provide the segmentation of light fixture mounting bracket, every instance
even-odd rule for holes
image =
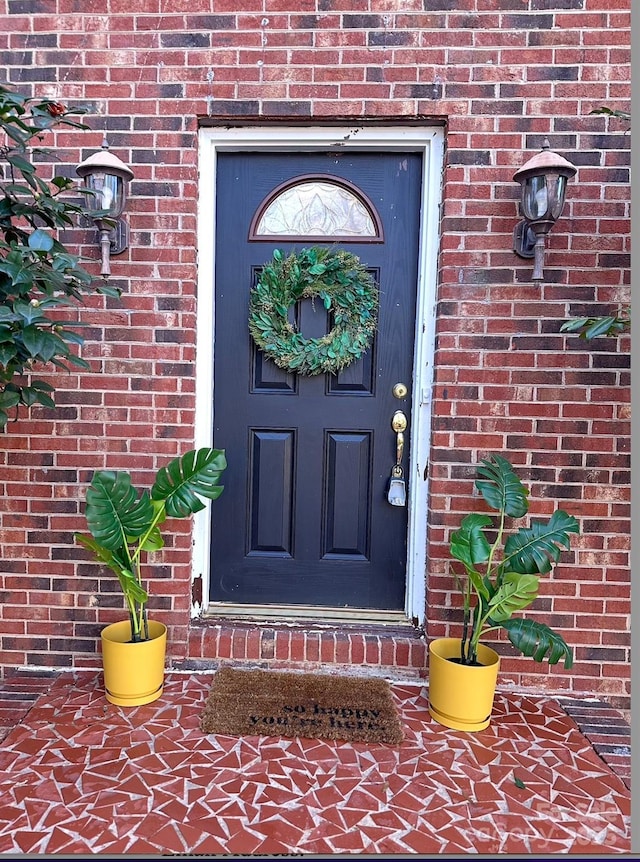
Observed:
[[[513,233],[513,250],[520,258],[533,258],[535,254],[534,250],[536,241],[536,236],[534,232],[530,227],[527,221],[523,219],[516,224]]]
[[[122,253],[128,248],[129,242],[129,226],[127,221],[123,218],[117,218],[114,226],[109,235],[110,245],[110,251],[112,255],[117,255]]]

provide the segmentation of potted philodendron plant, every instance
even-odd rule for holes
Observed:
[[[562,636],[540,621],[516,615],[534,602],[538,594],[540,576],[547,575],[558,561],[562,551],[570,547],[570,534],[579,532],[578,520],[559,508],[546,520],[532,520],[529,525],[507,530],[507,519],[521,519],[529,510],[528,491],[505,458],[494,455],[481,461],[477,468],[476,488],[496,516],[475,512],[464,516],[459,529],[451,533],[450,555],[462,565],[463,572],[452,570],[455,584],[462,596],[462,637],[436,639],[429,645],[429,710],[432,717],[441,724],[456,729],[476,731],[486,728],[490,721],[499,665],[499,654],[480,640],[489,632],[503,628],[514,647],[524,655],[553,665],[562,660],[566,669],[572,667],[573,653]]]
[[[106,699],[119,705],[138,705],[151,702],[161,695],[163,690],[167,627],[157,620],[149,620],[147,610],[148,594],[143,581],[143,557],[162,548],[164,544],[161,528],[167,518],[186,518],[205,507],[202,498],[216,500],[224,489],[218,483],[226,464],[225,451],[209,448],[188,451],[158,470],[150,491],[137,491],[128,472],[96,471],[86,494],[85,517],[90,536],[76,533],[76,540],[93,555],[95,560],[111,569],[118,578],[129,613],[129,619],[106,626],[101,633]]]

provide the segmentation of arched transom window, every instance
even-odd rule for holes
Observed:
[[[280,237],[313,239],[340,238],[363,242],[383,242],[381,221],[373,205],[357,187],[344,180],[329,176],[304,175],[290,180],[273,190],[257,210],[250,228],[249,240],[269,240]]]

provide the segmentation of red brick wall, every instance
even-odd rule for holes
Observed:
[[[134,469],[136,480],[193,443],[196,280],[197,131],[199,122],[277,118],[304,122],[376,120],[446,122],[447,151],[443,190],[429,532],[428,638],[446,633],[450,619],[447,539],[472,506],[473,463],[489,452],[507,452],[531,487],[531,514],[547,514],[559,505],[580,519],[582,532],[545,588],[537,608],[577,649],[572,673],[519,658],[504,659],[504,676],[512,683],[598,694],[621,703],[629,692],[629,338],[587,344],[558,333],[567,316],[603,313],[629,296],[629,137],[626,123],[589,113],[600,105],[628,110],[630,93],[630,0],[209,0],[112,0],[108,5],[80,0],[0,0],[0,77],[19,90],[88,107],[91,132],[64,131],[56,139],[67,174],[108,134],[112,149],[135,170],[128,213],[132,234],[130,251],[112,261],[113,280],[123,288],[123,302],[93,302],[81,315],[96,328],[83,350],[92,372],[56,375],[59,410],[37,409],[10,426],[0,443],[0,665],[97,666],[96,641],[101,626],[122,616],[122,600],[111,579],[101,577],[74,545],[84,484],[97,467]],[[543,285],[532,286],[530,264],[510,251],[519,193],[512,174],[546,138],[578,167],[561,220],[550,235]],[[189,535],[186,527],[176,533],[154,574],[152,605],[170,625],[172,660],[204,658],[203,633],[189,624]],[[95,260],[94,232],[78,229],[65,238]]]

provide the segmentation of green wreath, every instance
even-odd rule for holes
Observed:
[[[263,266],[257,284],[250,292],[249,311],[249,330],[257,346],[282,369],[305,375],[315,375],[326,372],[334,374],[361,357],[370,346],[376,328],[378,308],[378,290],[374,280],[356,256],[345,251],[331,252],[328,248],[313,247],[285,257],[277,248],[273,253],[273,259]],[[303,298],[321,298],[325,308],[332,313],[333,327],[323,338],[304,338],[288,318],[288,310]]]

